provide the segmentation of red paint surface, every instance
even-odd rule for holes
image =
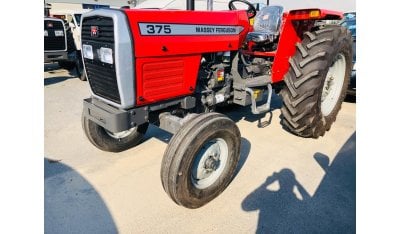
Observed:
[[[274,62],[272,68],[272,83],[279,82],[283,80],[285,75],[289,69],[289,58],[295,54],[296,50],[296,43],[301,42],[301,38],[304,31],[304,29],[300,28],[296,28],[293,23],[298,20],[334,19],[338,19],[342,18],[342,13],[340,12],[326,10],[320,9],[303,9],[301,10],[294,10],[283,14],[281,31],[280,32],[280,38],[278,44],[277,50],[270,52],[263,52],[251,51],[251,42],[249,45],[250,50],[246,51],[243,51],[243,53],[260,57],[274,57]],[[309,13],[304,13],[313,10],[320,10],[320,17],[311,19],[309,16]]]
[[[180,56],[174,56],[151,58],[136,58],[136,81],[137,95],[136,100],[138,105],[148,104],[166,100],[176,97],[192,94],[196,85],[197,73],[199,68],[201,55],[182,55]]]
[[[239,50],[248,32],[252,30],[245,11],[200,11],[132,9],[134,10],[124,10],[128,18],[133,38],[136,67],[136,81],[137,105],[144,105],[192,94],[195,89],[200,61],[202,54],[207,53]],[[274,62],[272,68],[272,83],[282,81],[289,68],[289,59],[296,51],[296,43],[301,41],[302,29],[295,28],[293,22],[297,20],[306,20],[310,19],[306,11],[315,9],[306,9],[302,12],[292,11],[283,14],[282,25],[277,50],[272,52],[261,52],[243,51],[245,53],[261,57],[274,57]],[[244,30],[238,35],[176,35],[172,36],[148,35],[144,36],[140,35],[139,23],[183,24],[242,26]],[[338,19],[342,18],[342,13],[320,9],[320,15],[317,19]]]
[[[291,20],[305,20],[312,19],[316,20],[331,19],[340,19],[343,17],[343,13],[342,12],[334,11],[323,9],[313,8],[309,8],[311,9],[299,9],[290,11],[289,14]],[[313,10],[318,10],[320,13],[318,17],[310,18],[309,13],[311,11],[315,11]]]
[[[303,29],[297,28],[294,27],[293,21],[298,20],[297,15],[292,13],[296,11],[290,11],[289,14],[284,13],[282,21],[282,28],[278,45],[274,61],[272,68],[272,83],[278,82],[283,80],[285,75],[289,69],[289,58],[295,54],[296,50],[296,43],[301,42],[301,38],[303,34]],[[340,19],[343,14],[339,12],[320,9],[305,9],[308,10],[320,10],[320,15],[319,20],[325,19],[329,17],[329,19]],[[301,20],[316,20],[310,18],[308,13],[307,16],[302,16]]]
[[[133,10],[125,10],[129,21],[133,39],[136,71],[136,91],[137,95],[136,99],[137,105],[144,105],[192,94],[196,86],[198,71],[202,54],[206,53],[238,50],[243,42],[249,30],[249,22],[245,11],[193,11],[171,10],[153,10],[135,9]],[[242,26],[243,29],[239,35],[201,35],[186,36],[188,35],[162,36],[158,35],[144,36],[140,35],[139,23],[182,24],[216,25],[233,26]]]
[[[287,14],[284,14],[282,22],[282,28],[278,45],[275,56],[274,61],[272,68],[272,83],[282,81],[289,68],[289,58],[295,54],[296,48],[295,46],[297,42],[300,42],[301,40],[295,29],[291,20],[287,16]]]
[[[249,22],[245,11],[194,11],[172,10],[125,10],[129,20],[134,41],[135,57],[162,57],[174,55],[197,54],[233,50],[238,50],[249,30]],[[184,36],[162,36],[158,35],[150,36],[141,36],[138,23],[187,24],[212,25],[241,26],[244,28],[239,35],[212,35],[208,36],[204,35]],[[167,49],[165,52],[162,49],[164,45]]]

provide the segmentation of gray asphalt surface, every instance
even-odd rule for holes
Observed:
[[[233,108],[227,114],[237,122],[242,136],[242,149],[238,172],[230,186],[218,197],[205,206],[198,209],[192,210],[181,207],[172,202],[163,190],[160,179],[160,167],[163,154],[171,135],[151,125],[143,143],[136,147],[120,153],[103,152],[94,147],[86,138],[81,127],[82,100],[90,95],[88,83],[81,81],[65,70],[59,69],[57,65],[45,64],[44,69],[45,125],[44,134],[45,148],[44,163],[45,233],[294,233],[355,233],[355,185],[356,103],[345,102],[332,129],[323,137],[318,139],[306,139],[294,136],[282,129],[279,118],[281,102],[279,96],[274,96],[271,124],[264,128],[257,128],[257,118],[251,114],[250,108]],[[268,114],[262,121],[270,119]]]

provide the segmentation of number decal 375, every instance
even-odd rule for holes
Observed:
[[[171,34],[171,26],[169,25],[160,25],[154,24],[156,25],[149,24],[145,26],[148,34]]]

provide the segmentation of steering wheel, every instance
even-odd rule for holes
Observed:
[[[255,17],[257,12],[255,7],[254,6],[254,5],[249,2],[245,0],[231,0],[228,5],[229,9],[232,10],[237,10],[237,9],[234,5],[235,2],[240,2],[245,4],[248,5],[248,9],[246,11],[249,19],[251,19]]]

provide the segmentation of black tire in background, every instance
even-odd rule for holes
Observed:
[[[224,115],[217,113],[205,113],[198,116],[188,122],[172,137],[164,154],[161,169],[161,177],[163,188],[173,201],[179,205],[189,208],[197,208],[204,205],[222,193],[232,180],[237,166],[240,155],[240,147],[241,139],[239,129],[233,121]],[[225,146],[225,150],[220,149],[221,154],[225,152],[224,162],[220,161],[215,161],[217,165],[212,173],[217,173],[216,177],[209,184],[203,188],[199,188],[196,184],[196,180],[193,175],[193,168],[196,163],[200,165],[199,160],[199,156],[205,149],[207,144],[214,141],[224,142]]]
[[[58,63],[59,67],[60,67],[69,71],[75,68],[76,66],[76,62],[72,61],[58,61]]]
[[[299,136],[317,138],[324,135],[331,127],[336,118],[346,94],[352,67],[352,41],[351,34],[346,28],[336,25],[326,25],[321,27],[314,31],[305,33],[302,42],[297,44],[296,53],[289,60],[290,66],[289,70],[284,79],[285,86],[280,93],[283,99],[283,105],[281,109],[282,115],[282,124],[284,128]],[[322,113],[321,107],[323,91],[329,68],[335,64],[338,60],[345,67],[343,72],[344,76],[343,85],[337,88],[337,92],[338,96],[337,101],[333,101],[332,110],[328,113]]]
[[[78,78],[82,81],[86,81],[87,79],[86,74],[84,70],[84,67],[81,55],[81,51],[77,51],[77,59],[75,69],[76,67],[76,71]]]
[[[127,135],[123,137],[119,138],[106,130],[102,127],[96,123],[88,119],[82,115],[82,126],[86,136],[92,144],[101,150],[111,152],[120,152],[126,150],[135,146],[139,144],[143,138],[143,137],[147,130],[149,124],[145,123],[136,127]]]

